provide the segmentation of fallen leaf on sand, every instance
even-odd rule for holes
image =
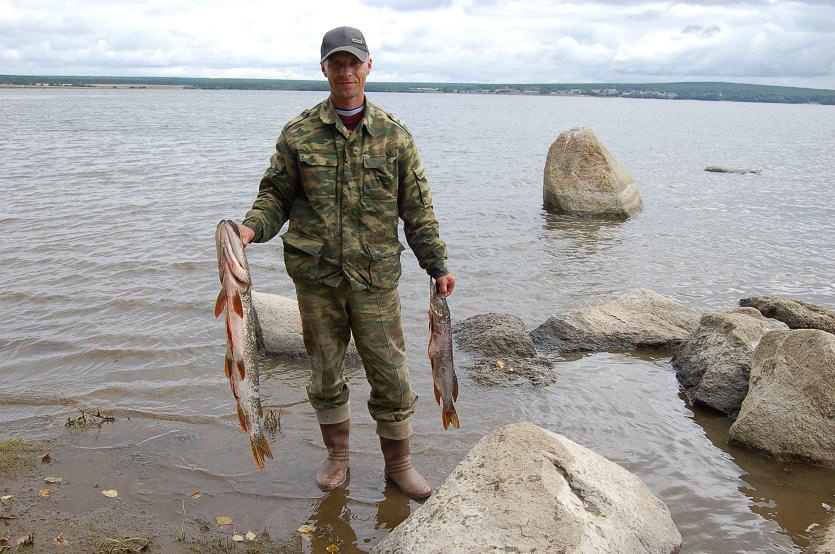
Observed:
[[[47,464],[51,463],[52,461],[50,454],[48,452],[43,455],[42,460],[41,458],[42,463]]]
[[[504,369],[505,365],[504,361],[500,359],[497,359],[495,365],[492,370],[495,372],[500,371]]]
[[[17,543],[18,547],[23,546],[28,546],[33,544],[34,540],[33,531],[30,530],[26,536],[21,537],[17,539]]]
[[[242,535],[238,534],[234,534],[232,538],[233,541],[236,542],[242,542],[244,541],[244,537]]]
[[[13,498],[13,495],[7,495],[0,497],[0,501],[6,502]]]
[[[54,538],[54,544],[57,546],[65,546],[69,543],[68,542],[62,535],[63,534],[59,534],[58,536]]]
[[[118,493],[117,490],[105,490],[101,493],[105,496],[110,498],[114,498],[118,497]]]
[[[328,552],[332,554],[339,551],[339,546],[333,543],[328,545],[325,549]]]
[[[256,534],[250,530],[250,532],[249,530],[245,536],[245,537],[248,541],[252,541],[255,540],[256,536]]]
[[[57,484],[62,482],[62,478],[53,476],[48,476],[44,478],[44,482],[51,484]]]
[[[299,527],[297,531],[300,533],[305,534],[312,534],[316,531],[316,527],[312,525],[304,524]]]
[[[38,496],[41,497],[48,497],[50,494],[50,489],[40,489],[38,492]]]
[[[202,495],[203,494],[199,491],[195,491],[190,495],[192,499],[196,500],[200,498]]]
[[[218,516],[217,515],[216,520],[219,525],[230,525],[233,523],[233,519],[229,516]]]

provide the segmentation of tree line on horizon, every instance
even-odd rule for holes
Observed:
[[[573,83],[519,84],[385,82],[368,82],[365,89],[370,92],[416,92],[510,94],[574,94],[598,96],[618,96],[722,101],[789,103],[811,103],[835,105],[835,90],[720,82],[630,83]],[[186,88],[210,90],[222,89],[241,90],[328,91],[327,82],[322,80],[239,79],[233,78],[141,77],[97,76],[38,76],[0,75],[0,84],[13,85],[80,86],[106,85],[127,86],[181,86]]]

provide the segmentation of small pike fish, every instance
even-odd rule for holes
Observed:
[[[430,277],[430,297],[429,320],[430,337],[428,348],[428,353],[431,365],[434,385],[434,393],[436,401],[442,408],[442,423],[445,430],[451,423],[454,428],[459,428],[459,421],[454,404],[458,397],[459,389],[458,382],[453,363],[452,325],[450,313],[447,301],[438,292],[437,284]]]
[[[224,366],[236,402],[238,418],[243,431],[249,434],[252,452],[259,470],[264,470],[266,458],[274,458],[266,438],[259,392],[259,353],[261,348],[260,331],[251,296],[251,279],[238,225],[228,220],[221,220],[216,229],[216,244],[221,290],[217,298],[214,313],[216,318],[225,311],[227,345]]]

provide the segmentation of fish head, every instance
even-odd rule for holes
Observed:
[[[246,287],[251,284],[247,260],[238,225],[229,220],[220,220],[216,230],[216,245],[220,278],[222,283],[225,272],[229,271],[239,284]]]

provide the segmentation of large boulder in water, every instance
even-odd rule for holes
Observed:
[[[548,151],[544,172],[543,196],[545,208],[552,211],[571,215],[627,218],[642,210],[642,200],[633,179],[601,142],[590,128],[573,128],[560,134]]]
[[[729,437],[731,442],[770,453],[779,459],[798,460],[835,468],[835,335],[813,329],[772,331],[765,334],[754,352],[748,391],[736,420],[730,428]]]
[[[672,553],[680,550],[682,539],[664,503],[651,493],[642,481],[622,467],[571,440],[528,423],[518,423],[500,428],[480,440],[442,485],[424,504],[373,549],[372,553],[531,552],[557,552],[570,553],[627,552]]]
[[[608,303],[576,309],[551,317],[530,333],[535,344],[543,348],[564,351],[598,351],[603,350],[626,351],[644,348],[657,349],[674,349],[697,327],[699,319],[698,313],[679,304],[670,298],[648,289],[638,288]]]
[[[465,351],[488,357],[495,357],[530,358],[536,355],[535,347],[527,332],[523,321],[518,317],[510,314],[488,313],[473,316],[455,324],[453,332],[458,347]]]
[[[755,308],[767,317],[779,320],[787,324],[790,329],[818,329],[835,334],[835,312],[824,307],[801,300],[797,300],[770,295],[745,298],[740,300],[740,306]]]
[[[736,415],[747,393],[753,352],[764,334],[769,331],[789,329],[784,323],[765,317],[754,308],[736,308],[725,312],[709,312],[702,315],[697,329],[687,337],[671,360],[679,381],[692,401],[703,404],[729,415]]]
[[[272,356],[292,358],[308,358],[304,345],[300,313],[297,300],[274,294],[252,291],[253,306],[257,315],[261,329],[267,354]],[[359,357],[352,339],[348,348],[347,356],[350,361],[357,361]]]

